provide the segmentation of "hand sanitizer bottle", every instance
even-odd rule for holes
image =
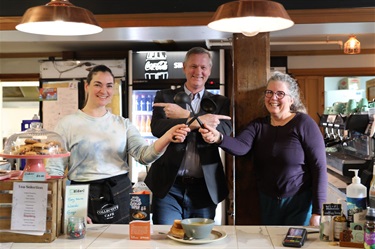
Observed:
[[[355,213],[359,213],[366,212],[366,206],[367,190],[366,186],[362,185],[360,177],[358,177],[358,169],[352,169],[348,170],[354,172],[354,176],[352,179],[352,183],[346,188],[347,200],[347,213],[348,211],[347,219],[350,227],[350,223],[357,222],[354,218]]]

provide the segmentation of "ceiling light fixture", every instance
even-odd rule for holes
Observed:
[[[261,32],[268,32],[280,30],[288,28],[294,25],[294,23],[290,18],[283,6],[279,3],[271,1],[261,0],[241,0],[239,1],[229,2],[219,6],[214,15],[211,21],[208,25],[209,28],[216,30],[225,32],[240,33],[244,34],[246,36],[254,36]]]
[[[340,40],[333,41],[328,40],[324,41],[271,41],[270,44],[271,46],[275,46],[282,45],[280,46],[293,45],[338,45],[342,50],[343,46],[343,42]],[[211,47],[230,47],[232,46],[232,42],[231,40],[225,41],[227,40],[205,40],[206,47],[211,50]]]
[[[344,48],[344,53],[347,54],[359,54],[360,52],[360,42],[355,38],[357,37],[353,35],[352,34],[346,42],[345,41]]]
[[[21,23],[16,26],[16,29],[23,32],[42,35],[69,36],[87,35],[99,33],[103,30],[98,24],[92,12],[83,8],[77,7],[72,4],[67,0],[52,0],[45,5],[29,8],[24,14],[22,18]]]

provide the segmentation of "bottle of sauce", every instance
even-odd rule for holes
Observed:
[[[366,249],[370,249],[375,247],[375,208],[368,207],[367,209],[366,220],[364,228],[364,248]]]

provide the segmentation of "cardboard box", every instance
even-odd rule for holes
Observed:
[[[359,90],[360,88],[360,78],[354,78],[346,77],[340,80],[338,85],[338,89],[353,90]]]
[[[150,240],[150,233],[151,229],[150,218],[150,191],[143,191],[130,194],[130,209],[129,213],[130,217],[129,230],[130,240]]]
[[[55,240],[59,235],[63,234],[62,224],[63,204],[63,193],[65,186],[65,179],[51,179],[46,181],[42,181],[39,183],[48,183],[48,189],[47,215],[46,224],[46,230],[42,236],[30,235],[9,232],[1,231],[0,234],[0,242],[13,242],[36,243],[49,243]],[[20,180],[4,180],[0,182],[0,230],[10,230],[11,224],[12,201],[13,185],[14,181],[22,181]]]

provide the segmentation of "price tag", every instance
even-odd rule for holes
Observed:
[[[46,181],[46,173],[44,172],[24,172],[23,175],[23,181]]]

